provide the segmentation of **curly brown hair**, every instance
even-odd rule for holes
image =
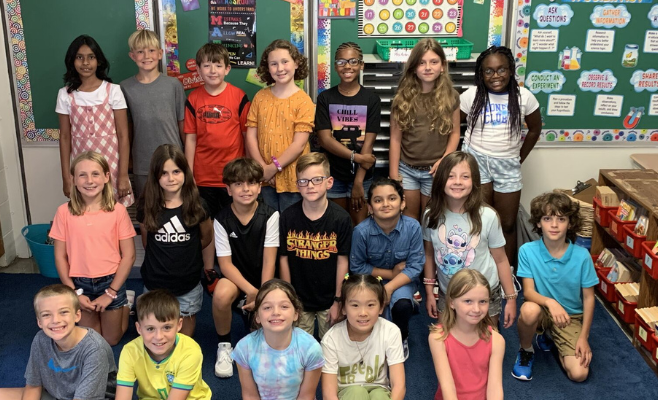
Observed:
[[[576,234],[582,228],[582,220],[579,212],[580,208],[579,203],[571,200],[566,194],[553,192],[548,192],[535,197],[531,202],[531,216],[529,220],[533,227],[533,231],[539,235],[543,234],[540,225],[542,217],[547,216],[563,216],[569,218],[569,224],[567,232],[566,239],[575,244]]]
[[[261,56],[260,64],[257,69],[257,73],[261,80],[268,85],[274,84],[274,80],[269,72],[268,59],[270,53],[277,49],[282,49],[287,50],[298,67],[295,72],[294,80],[300,80],[305,79],[308,75],[308,58],[301,54],[297,47],[287,40],[278,39],[269,44]]]

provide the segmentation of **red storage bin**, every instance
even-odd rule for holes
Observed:
[[[637,306],[637,302],[630,302],[625,299],[620,295],[618,291],[616,291],[617,301],[617,312],[623,321],[630,324],[634,322],[635,314],[635,310]]]
[[[597,288],[602,295],[608,302],[612,303],[616,303],[617,299],[617,295],[614,286],[615,283],[607,279],[607,275],[611,268],[601,268],[596,271],[599,278],[599,283],[597,286]]]
[[[597,263],[597,258],[598,260],[599,255],[593,255],[593,254],[591,255],[594,266],[596,270],[597,270],[603,267],[602,266],[600,263]]]
[[[610,229],[613,234],[620,243],[624,243],[625,238],[624,235],[624,231],[623,226],[630,225],[634,226],[638,221],[623,221],[616,217],[616,210],[609,210],[608,213],[610,217]]]
[[[608,211],[613,210],[615,211],[615,215],[619,207],[617,206],[603,206],[597,198],[593,198],[593,202],[594,218],[599,225],[603,227],[609,227],[610,223],[610,217]]]
[[[624,248],[634,257],[637,258],[641,257],[643,253],[642,248],[642,244],[646,239],[646,235],[638,235],[634,232],[635,226],[630,224],[623,227],[625,239],[623,243]]]
[[[639,341],[642,346],[647,349],[650,353],[654,353],[656,343],[653,341],[653,337],[656,331],[652,328],[635,312],[635,321],[634,334],[635,338]]]
[[[653,340],[653,353],[651,353],[651,357],[656,364],[658,364],[658,336],[654,333],[652,337],[651,337]]]
[[[658,279],[658,256],[652,253],[652,249],[656,242],[652,241],[653,242],[645,242],[641,245],[643,253],[643,261],[642,263],[643,267],[647,272],[653,279]]]

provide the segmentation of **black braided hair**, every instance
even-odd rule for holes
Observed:
[[[338,46],[336,50],[334,58],[336,59],[339,52],[343,50],[351,49],[357,52],[360,60],[363,60],[363,55],[362,50],[358,44],[354,42],[345,42]]]
[[[472,134],[477,121],[481,116],[482,111],[489,107],[490,103],[488,90],[485,85],[483,77],[484,75],[482,64],[487,57],[494,54],[499,54],[503,56],[507,59],[509,66],[509,80],[507,88],[508,94],[508,125],[510,128],[510,140],[514,137],[518,137],[521,132],[521,111],[519,101],[519,85],[516,79],[515,72],[515,59],[510,49],[502,46],[491,46],[479,55],[476,62],[475,75],[475,82],[477,89],[472,108],[467,120],[469,130]],[[481,127],[484,128],[484,122]]]

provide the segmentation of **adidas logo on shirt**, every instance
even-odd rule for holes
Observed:
[[[155,234],[155,240],[159,242],[169,243],[182,242],[190,240],[191,235],[185,231],[184,227],[180,221],[177,216],[174,216]]]
[[[231,238],[235,238],[236,239],[239,237],[234,233],[236,232],[230,232],[232,233],[228,236]]]

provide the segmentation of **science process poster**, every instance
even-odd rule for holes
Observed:
[[[256,68],[257,55],[256,50],[256,0],[209,0],[209,34],[208,41],[212,43],[220,43],[228,50],[231,68]]]
[[[516,26],[516,34],[513,40],[518,80],[538,98],[542,115],[542,141],[601,142],[638,141],[658,141],[658,115],[657,111],[658,89],[658,4],[658,0],[585,0],[517,0],[513,21]]]
[[[359,37],[402,37],[443,36],[462,37],[463,0],[360,0],[358,20],[359,24]]]

